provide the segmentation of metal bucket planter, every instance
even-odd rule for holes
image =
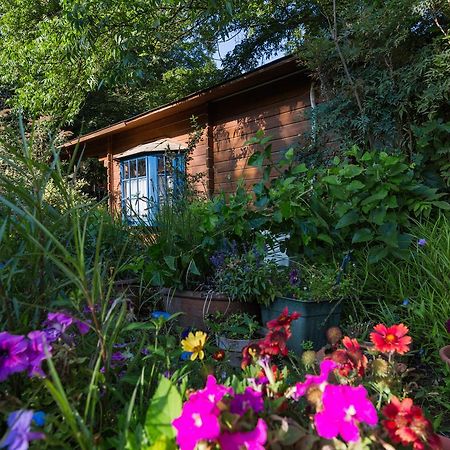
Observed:
[[[225,314],[230,314],[242,312],[246,312],[250,314],[254,314],[258,312],[258,306],[253,304],[231,301],[226,295],[208,292],[190,291],[178,291],[166,288],[162,290],[164,310],[171,314],[179,312],[184,313],[178,317],[178,324],[183,327],[192,327],[206,330],[205,317],[210,314],[214,314],[218,312]]]
[[[250,345],[253,341],[248,339],[231,339],[224,336],[217,336],[216,341],[218,347],[226,352],[226,356],[228,359],[231,366],[235,367],[239,367],[241,362],[242,356],[242,351],[246,346]]]
[[[261,315],[264,324],[271,320],[276,319],[287,306],[289,313],[296,312],[300,313],[300,318],[291,323],[292,336],[287,343],[288,348],[297,353],[302,352],[302,342],[307,341],[313,342],[314,349],[318,350],[327,344],[326,335],[326,330],[332,326],[338,326],[340,321],[341,305],[341,301],[323,302],[314,302],[281,297],[276,299],[269,307],[262,307]]]

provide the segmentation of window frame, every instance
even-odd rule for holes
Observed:
[[[171,201],[176,196],[180,195],[184,189],[184,184],[183,179],[186,173],[186,151],[179,150],[173,151],[150,152],[132,155],[120,159],[120,174],[121,206],[122,220],[130,225],[150,225],[153,221],[160,207],[162,195],[166,197],[165,201]],[[166,158],[170,155],[172,170],[173,189],[172,196],[168,199],[169,189],[166,187],[169,181],[170,173],[166,169],[167,162]],[[158,171],[158,166],[162,157],[163,159],[165,192],[161,195],[160,178]],[[145,175],[139,177],[139,161],[145,159]],[[139,179],[145,178],[144,196],[141,196]],[[145,209],[147,214],[142,214],[140,210],[142,199],[146,202]],[[136,164],[135,169],[135,177],[131,177],[131,163]],[[132,194],[132,180],[136,180],[136,194]],[[137,206],[137,212],[133,208],[133,204]],[[125,170],[127,170],[128,176],[125,178]],[[134,199],[132,195],[138,195]]]

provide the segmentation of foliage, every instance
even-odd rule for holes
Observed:
[[[411,217],[429,217],[434,211],[450,209],[446,194],[421,182],[414,165],[408,163],[405,156],[395,153],[389,154],[383,151],[362,151],[356,146],[345,152],[343,160],[335,156],[330,167],[307,168],[305,164],[296,162],[293,150],[288,150],[280,161],[274,163],[268,138],[259,133],[251,142],[263,145],[263,150],[256,150],[250,158],[249,164],[262,169],[262,180],[253,187],[256,198],[255,205],[264,220],[264,225],[272,230],[288,232],[290,236],[289,246],[294,253],[307,254],[323,254],[325,250],[331,255],[334,249],[346,249],[370,246],[370,262],[376,262],[390,254],[402,256],[411,239],[406,232]],[[274,179],[269,179],[273,170],[281,174]]]
[[[0,25],[2,32],[0,51],[1,82],[11,94],[8,100],[14,107],[22,108],[33,117],[47,115],[61,124],[74,118],[88,97],[92,96],[87,112],[91,110],[106,88],[105,97],[111,99],[119,97],[122,111],[139,112],[129,99],[142,97],[138,107],[151,107],[173,99],[174,95],[187,94],[186,90],[197,89],[210,80],[208,75],[217,76],[210,59],[218,26],[229,16],[228,2],[192,2],[188,4],[177,2],[103,1],[51,1],[47,2],[18,0],[13,2],[3,3],[0,9]],[[103,118],[95,120],[87,126],[97,126],[105,123]],[[107,123],[115,119],[103,110]],[[152,94],[146,95],[145,90],[159,86]]]
[[[353,267],[348,268],[343,266],[343,264],[321,263],[309,263],[306,261],[302,263],[291,264],[291,268],[287,270],[281,275],[285,281],[282,287],[282,296],[307,301],[318,301],[349,300],[357,294],[354,287],[354,271]]]
[[[263,254],[259,253],[257,249],[253,249],[244,253],[233,253],[226,255],[216,268],[212,284],[215,291],[225,294],[233,300],[247,302],[256,302],[260,304],[270,304],[279,293],[278,276],[278,268],[277,264],[271,261],[266,261]]]
[[[251,339],[255,338],[256,334],[260,327],[260,325],[255,316],[251,316],[246,313],[236,313],[229,315],[218,312],[207,317],[207,325],[210,332],[217,336],[224,336],[230,339]]]

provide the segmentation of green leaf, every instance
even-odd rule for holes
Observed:
[[[354,233],[352,240],[352,243],[357,243],[366,242],[372,240],[374,236],[372,231],[367,228],[363,228],[358,230]]]
[[[380,189],[380,190],[371,195],[362,201],[360,205],[363,206],[376,201],[384,199],[387,196],[388,192],[388,191],[384,189]]]
[[[165,377],[161,377],[160,381],[146,414],[145,428],[148,435],[154,442],[161,438],[161,435],[165,436],[170,439],[175,437],[175,431],[172,425],[172,421],[181,415],[182,399],[178,389],[174,386],[170,380]]]
[[[344,228],[344,227],[357,223],[359,219],[359,215],[357,211],[356,210],[352,210],[347,213],[343,216],[342,216],[336,225],[336,229]]]
[[[293,148],[290,148],[285,152],[284,156],[286,160],[291,161],[293,160],[294,156],[294,150]]]
[[[262,166],[264,162],[264,157],[263,153],[259,152],[255,152],[249,157],[248,162],[249,166],[256,167],[262,167]]]
[[[175,263],[175,257],[169,255],[165,255],[167,256],[164,256],[164,260],[166,264],[170,269],[174,271],[176,270]]]
[[[303,162],[302,164],[296,165],[292,170],[292,174],[296,175],[299,174],[307,172],[308,170],[305,164]]]
[[[384,246],[379,245],[381,246],[375,246],[369,249],[368,259],[369,263],[375,263],[379,261],[388,255],[388,249]]]
[[[386,217],[386,211],[387,213],[386,207],[382,206],[371,210],[371,211],[369,215],[369,221],[377,225],[381,225],[383,224]]]
[[[434,201],[433,204],[436,207],[440,209],[446,210],[450,210],[450,203],[443,201]]]
[[[201,274],[194,260],[192,259],[189,265],[189,272],[195,275],[200,276]]]
[[[365,186],[361,181],[357,180],[354,180],[346,186],[345,189],[350,192],[355,192],[360,190],[364,188]]]
[[[319,233],[317,236],[317,239],[327,243],[331,245],[333,245],[333,241],[331,237],[328,235],[323,233]]]
[[[330,175],[322,178],[322,181],[328,184],[333,185],[340,185],[341,183],[339,179],[336,175]]]

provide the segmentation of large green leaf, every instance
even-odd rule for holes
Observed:
[[[173,420],[181,415],[182,401],[181,395],[178,390],[169,379],[162,377],[147,411],[145,426],[146,432],[153,442],[161,440],[161,436],[165,436],[170,439],[175,438],[175,431],[172,425]]]
[[[344,227],[357,223],[359,219],[359,215],[357,211],[356,210],[352,210],[347,213],[343,216],[342,216],[336,225],[336,229],[344,228]]]
[[[388,249],[384,246],[378,245],[380,246],[375,246],[371,248],[370,248],[368,256],[369,263],[375,263],[379,261],[388,255]]]
[[[358,230],[354,233],[352,240],[352,243],[357,243],[366,242],[372,240],[374,236],[372,231],[367,228],[363,228]]]

